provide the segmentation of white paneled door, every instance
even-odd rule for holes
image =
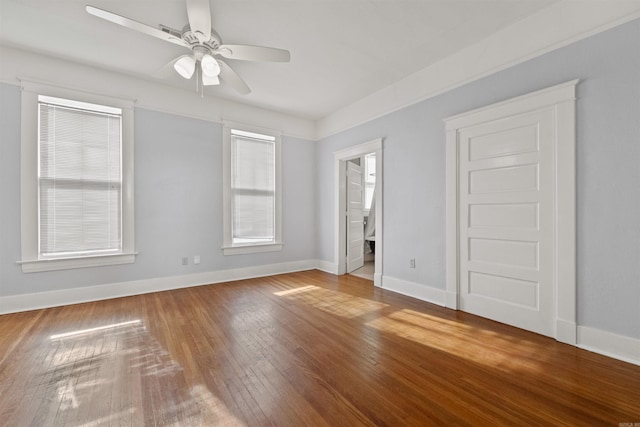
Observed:
[[[363,179],[361,166],[348,160],[347,165],[347,266],[347,274],[365,265],[364,264],[364,221],[363,198]]]
[[[575,94],[578,81],[575,80],[445,119],[447,130],[446,160],[447,164],[447,280],[446,307],[462,310],[555,338],[563,342],[575,344],[577,339],[575,261]]]
[[[546,335],[554,335],[552,266],[554,261],[553,228],[554,185],[553,154],[554,132],[553,109],[545,109],[472,126],[459,130],[459,194],[460,282],[459,303],[462,310]]]

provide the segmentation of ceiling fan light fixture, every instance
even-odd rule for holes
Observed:
[[[207,76],[207,75],[203,73],[202,78],[202,82],[203,86],[206,86],[219,85],[220,83],[218,76]]]
[[[183,55],[171,61],[166,68],[172,65],[177,73],[189,81],[198,70],[197,85],[214,85],[222,83],[231,87],[240,94],[245,95],[252,92],[245,81],[224,60],[229,59],[247,61],[290,62],[290,54],[289,50],[260,46],[229,44],[223,45],[219,35],[211,27],[210,0],[186,0],[186,5],[188,22],[181,31],[162,25],[158,28],[150,26],[126,17],[92,6],[86,6],[87,13],[112,23],[177,45],[190,51],[188,55]],[[164,66],[161,71],[165,70]]]
[[[182,77],[186,79],[190,79],[193,75],[195,70],[196,63],[195,59],[188,55],[185,55],[180,58],[174,63],[174,68]]]
[[[211,77],[217,77],[220,73],[221,69],[217,61],[209,54],[204,54],[201,60],[201,65],[204,76]]]

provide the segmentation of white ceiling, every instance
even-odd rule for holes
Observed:
[[[245,80],[253,92],[245,96],[238,95],[226,86],[207,88],[206,94],[258,106],[304,118],[318,120],[406,77],[559,0],[211,0],[212,25],[226,43],[262,45],[289,49],[292,59],[290,63],[259,63],[227,61]],[[156,81],[152,75],[173,58],[186,52],[180,47],[101,20],[85,12],[85,5],[90,4],[153,26],[163,24],[180,30],[187,22],[185,0],[0,0],[0,44],[47,54]],[[195,83],[172,75],[161,82],[195,92]]]

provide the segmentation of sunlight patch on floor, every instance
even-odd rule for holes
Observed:
[[[191,397],[193,401],[202,410],[197,420],[192,420],[206,423],[215,426],[247,426],[241,420],[234,416],[227,406],[206,387],[202,385],[196,385],[191,390]],[[187,425],[189,420],[185,420]]]
[[[454,356],[495,368],[503,368],[507,370],[523,370],[525,365],[521,360],[523,354],[530,354],[535,357],[537,346],[530,342],[512,339],[508,336],[501,335],[494,332],[465,325],[406,309],[402,309],[385,316],[381,316],[366,323],[367,325],[383,332],[390,333],[402,338],[448,353]],[[526,358],[526,371],[545,369],[541,362]],[[486,344],[489,334],[492,342],[498,342],[500,351],[493,351]],[[519,354],[520,358],[515,358],[510,350]]]
[[[314,307],[329,313],[341,316],[347,318],[353,318],[382,309],[390,305],[323,288],[315,286],[306,286],[304,287],[273,293],[276,295],[281,296],[292,301],[297,301]]]
[[[227,406],[204,385],[198,384],[183,392],[181,396],[175,395],[182,383],[191,381],[183,368],[151,333],[140,319],[54,334],[44,338],[43,344],[47,346],[46,354],[38,368],[39,372],[25,386],[26,394],[13,418],[27,425],[33,420],[48,418],[52,425],[63,425],[87,427],[109,425],[145,425],[161,419],[175,421],[175,425],[189,425],[244,426],[242,420],[237,418]],[[148,394],[155,396],[150,400],[143,401],[142,396]],[[180,403],[165,405],[163,401],[175,401]]]
[[[110,329],[114,329],[122,327],[142,323],[139,319],[130,321],[113,324],[92,328],[80,330],[64,333],[51,335],[50,338],[52,340],[71,337],[80,335],[89,334]]]
[[[283,296],[304,292],[309,290],[318,289],[320,289],[318,287],[311,285],[307,285],[309,286],[305,286],[284,291],[275,292],[274,294],[278,296]]]

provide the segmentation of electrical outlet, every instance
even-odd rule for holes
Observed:
[[[413,259],[410,259],[410,268],[415,268],[416,266],[415,262],[415,258],[411,258]]]
[[[193,264],[196,265],[200,263],[200,256],[198,255],[194,255],[193,260]]]
[[[182,256],[182,265],[184,266],[188,265],[189,261],[189,260],[188,256],[184,256],[183,258]]]

